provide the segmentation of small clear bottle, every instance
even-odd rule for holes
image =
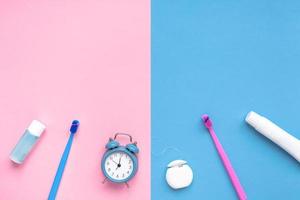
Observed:
[[[12,161],[17,164],[22,164],[25,159],[32,149],[35,144],[38,140],[41,135],[44,131],[45,129],[45,125],[39,121],[35,120],[33,120],[30,125],[25,131],[25,132],[19,140],[9,156]]]

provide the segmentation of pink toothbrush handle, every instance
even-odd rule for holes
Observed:
[[[214,142],[218,152],[226,169],[229,176],[233,185],[240,200],[245,200],[247,199],[246,194],[231,164],[229,159],[217,137],[213,129],[209,127],[209,131]]]

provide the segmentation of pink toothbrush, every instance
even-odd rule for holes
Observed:
[[[222,146],[217,137],[212,125],[212,121],[210,120],[209,116],[205,114],[205,115],[202,116],[202,119],[212,138],[220,157],[221,157],[223,164],[230,178],[233,185],[240,200],[245,200],[247,199],[246,194],[241,184],[240,183],[238,178],[231,164],[229,159],[226,154]]]

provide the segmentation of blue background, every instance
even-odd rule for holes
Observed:
[[[208,133],[200,121],[200,116],[204,113],[208,113],[214,122],[215,130],[233,165],[250,200],[300,200],[300,164],[278,147],[248,126],[244,121],[246,115],[251,109],[269,118],[300,139],[300,88],[300,1],[278,1],[254,0],[250,1],[216,0],[152,0],[152,199],[159,200],[183,199],[226,200],[237,198]],[[165,168],[168,162],[180,158],[186,159],[193,168],[195,177],[191,187],[178,191],[173,191],[169,189],[164,180]]]

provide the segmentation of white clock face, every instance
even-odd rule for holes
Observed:
[[[106,158],[105,163],[105,168],[106,174],[112,178],[112,179],[120,181],[127,179],[133,172],[133,162],[130,156],[123,152],[116,152],[111,154]]]

